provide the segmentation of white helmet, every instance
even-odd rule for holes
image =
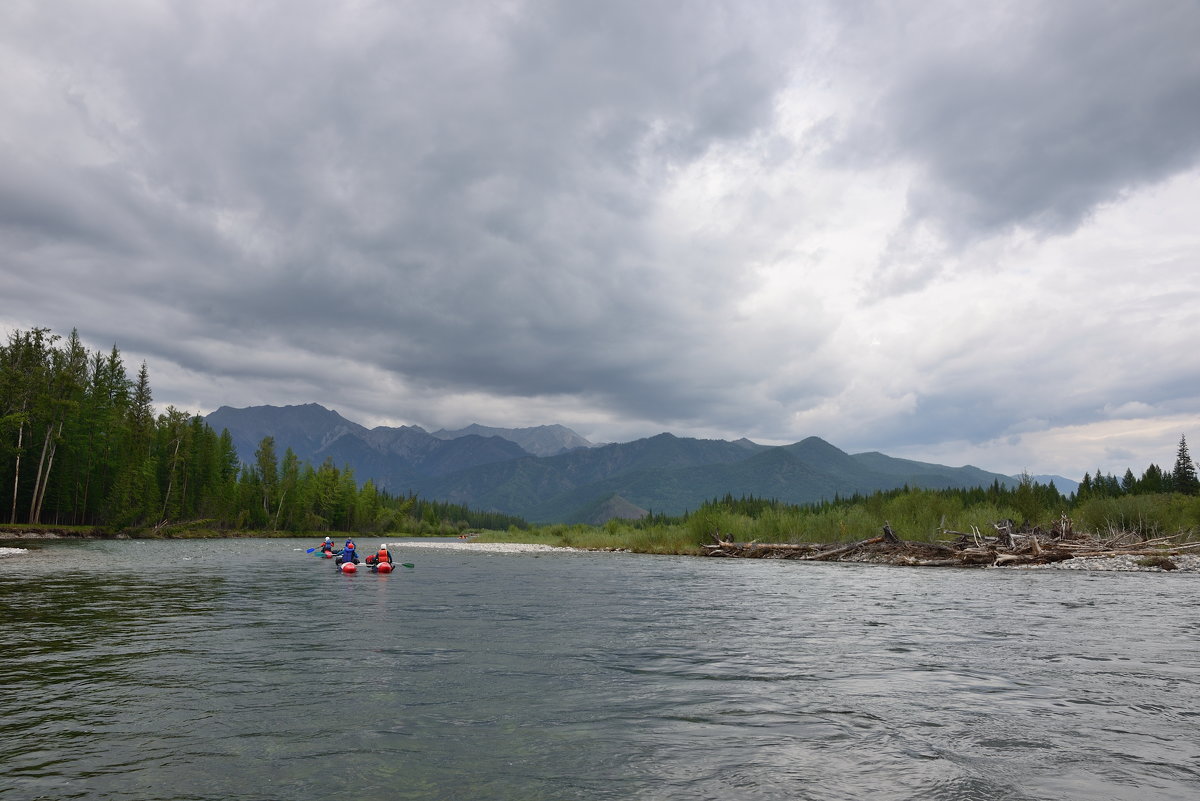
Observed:
[[[387,550],[387,544],[385,543],[381,543],[380,548],[380,550]]]
[[[327,536],[324,541],[328,543],[332,542],[332,541],[331,537]]]

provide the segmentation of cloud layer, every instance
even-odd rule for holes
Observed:
[[[982,11],[951,3],[510,3],[128,2],[109,6],[14,4],[0,12],[0,81],[9,109],[0,120],[0,328],[46,325],[149,363],[157,402],[206,413],[219,405],[320,402],[366,424],[515,425],[562,422],[599,441],[671,432],[787,443],[815,433],[846,449],[1070,475],[1172,461],[1178,435],[1196,428],[1200,364],[1195,352],[1200,238],[1190,212],[1200,199],[1200,10],[1190,1],[1013,3]]]

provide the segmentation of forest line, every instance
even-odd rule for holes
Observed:
[[[308,531],[454,533],[470,527],[499,528],[525,525],[518,517],[477,512],[461,505],[390,494],[368,480],[358,484],[351,468],[327,461],[315,467],[299,460],[290,448],[278,456],[270,436],[261,441],[253,463],[242,464],[228,431],[216,432],[199,416],[171,407],[155,415],[148,369],[144,362],[131,379],[116,345],[108,352],[87,350],[74,329],[65,339],[44,328],[12,332],[0,350],[0,521],[13,525],[89,526],[114,531],[160,531],[167,528],[301,532]]]
[[[107,352],[87,350],[74,329],[65,339],[44,328],[12,332],[0,347],[0,521],[13,525],[90,526],[110,532],[241,531],[387,533],[410,535],[450,535],[484,528],[529,540],[587,547],[620,547],[651,552],[694,553],[717,534],[746,542],[838,542],[874,536],[886,523],[907,539],[932,541],[950,531],[987,530],[1000,520],[1030,529],[1049,529],[1068,514],[1080,531],[1131,532],[1147,538],[1200,531],[1200,478],[1181,434],[1174,466],[1168,470],[1151,463],[1140,475],[1085,474],[1076,492],[1063,496],[1052,483],[1042,485],[1025,474],[1015,485],[941,490],[902,488],[796,506],[765,498],[724,496],[677,517],[651,513],[639,519],[614,519],[601,526],[556,524],[532,527],[519,518],[382,490],[370,479],[358,484],[352,469],[328,461],[316,466],[300,461],[290,447],[280,456],[271,437],[261,440],[252,463],[241,463],[228,431],[215,432],[202,417],[170,407],[156,415],[146,363],[130,379],[117,346]]]

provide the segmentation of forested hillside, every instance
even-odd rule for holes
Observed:
[[[148,369],[144,363],[131,380],[119,350],[88,351],[74,330],[65,340],[44,327],[12,333],[0,348],[0,520],[9,524],[80,525],[119,529],[191,525],[215,528],[296,531],[369,531],[447,532],[470,526],[504,527],[524,524],[518,518],[474,512],[465,506],[424,501],[411,496],[398,497],[379,490],[370,480],[359,486],[352,471],[327,460],[315,467],[301,460],[290,448],[277,455],[272,437],[261,439],[251,464],[241,464],[229,432],[217,433],[199,416],[170,407],[155,415]]]
[[[747,440],[705,440],[664,433],[628,442],[575,448],[543,457],[524,450],[515,440],[529,444],[548,432],[574,442],[587,442],[560,425],[506,430],[475,425],[449,433],[456,438],[447,441],[416,426],[366,428],[317,404],[298,406],[221,407],[205,419],[216,429],[229,429],[243,461],[250,461],[258,442],[267,436],[316,463],[332,457],[336,464],[352,466],[357,476],[393,493],[414,493],[539,522],[603,522],[599,514],[633,517],[650,513],[681,514],[715,497],[729,493],[773,498],[784,503],[803,504],[906,486],[932,488],[987,486],[997,481],[1015,487],[1016,479],[970,466],[956,467],[892,458],[880,453],[848,454],[820,438],[810,437],[787,446],[766,446]]]

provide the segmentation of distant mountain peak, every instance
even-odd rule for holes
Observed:
[[[529,453],[536,456],[553,456],[579,448],[595,447],[595,445],[574,431],[562,425],[554,424],[522,428],[497,428],[474,423],[463,428],[455,430],[443,429],[433,432],[432,436],[445,440],[455,439],[467,436],[498,437],[513,442]]]

